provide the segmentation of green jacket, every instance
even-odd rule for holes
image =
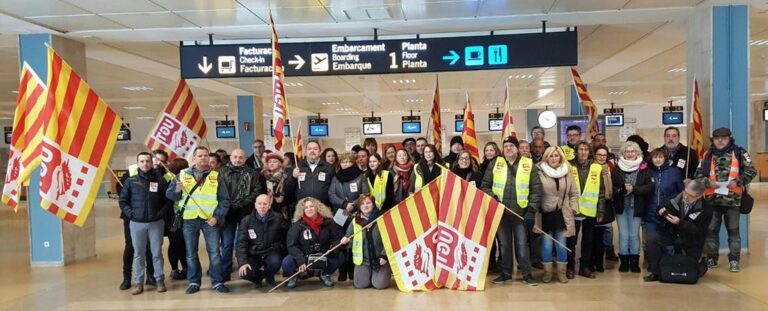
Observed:
[[[735,180],[738,185],[744,187],[748,185],[757,174],[757,172],[753,165],[752,160],[747,151],[740,147],[735,145],[731,145],[723,151],[719,151],[712,147],[708,150],[697,171],[696,177],[708,187],[711,185],[710,174],[711,161],[715,162],[716,181],[727,181],[731,165],[732,156],[735,151],[739,158],[739,177]],[[727,195],[720,195],[716,194],[708,198],[713,206],[734,207],[739,207],[741,204],[741,194],[731,193]]]

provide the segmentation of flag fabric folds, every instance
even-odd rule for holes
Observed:
[[[2,202],[16,211],[20,200],[21,185],[28,185],[30,173],[40,164],[40,143],[42,139],[45,119],[41,114],[46,102],[46,86],[30,66],[25,62],[22,67],[20,82],[19,86],[9,153],[5,182],[2,197]]]
[[[505,90],[503,99],[503,103],[505,110],[503,117],[502,137],[502,141],[506,139],[507,137],[511,136],[516,137],[516,132],[514,122],[511,111],[510,107],[509,88],[507,83]]]
[[[297,131],[296,137],[293,143],[294,143],[294,155],[295,153],[297,163],[299,163],[303,160],[304,156],[303,151],[303,141],[302,132],[301,134],[302,128],[301,123],[300,121],[299,127]]]
[[[178,158],[189,159],[206,134],[207,128],[199,107],[189,87],[184,79],[180,79],[174,92],[164,110],[158,117],[147,138],[145,144],[149,150],[161,149],[169,153],[169,161]]]
[[[703,127],[700,106],[700,99],[699,95],[698,82],[694,77],[693,86],[692,113],[691,117],[693,126],[692,131],[692,139],[690,143],[690,148],[695,151],[699,159],[703,159],[706,153],[706,149],[704,145],[703,134]]]
[[[479,164],[479,152],[478,148],[474,123],[474,115],[472,111],[471,104],[467,94],[467,100],[464,115],[463,128],[461,136],[464,143],[464,149],[470,152],[470,153],[475,159]]]
[[[49,47],[48,52],[48,102],[42,116],[49,118],[41,144],[41,177],[40,186],[41,204],[43,208],[65,220],[79,226],[83,225],[92,207],[113,150],[122,121],[117,115],[59,55]]]
[[[433,98],[433,104],[431,114],[431,118],[433,123],[432,132],[433,144],[435,145],[438,154],[442,154],[442,145],[441,110],[440,106],[439,83],[439,79],[436,79],[436,83],[435,90]]]
[[[443,287],[460,290],[484,290],[489,251],[504,209],[503,205],[471,184],[445,169],[443,174],[381,217],[378,225],[391,267],[399,290],[406,292],[427,291]]]
[[[288,114],[287,98],[286,97],[284,83],[285,80],[283,63],[279,47],[278,38],[275,27],[274,21],[270,12],[269,17],[272,30],[272,62],[273,108],[273,117],[272,122],[274,130],[275,146],[275,151],[281,151],[283,146],[285,137],[284,128]]]
[[[576,90],[580,100],[585,107],[586,113],[589,119],[587,130],[587,138],[590,139],[594,136],[593,135],[599,132],[598,124],[598,120],[597,108],[588,93],[586,86],[583,82],[578,72],[575,67],[571,67],[571,71],[574,83],[574,86]]]

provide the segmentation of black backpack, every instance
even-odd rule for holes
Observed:
[[[705,274],[707,270],[705,259],[697,260],[698,259],[686,255],[685,252],[676,251],[673,255],[662,256],[659,265],[660,270],[659,281],[666,283],[689,284],[696,284],[699,278]]]

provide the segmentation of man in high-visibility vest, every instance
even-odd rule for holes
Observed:
[[[571,171],[579,191],[579,200],[578,213],[575,218],[575,235],[571,237],[567,238],[567,246],[573,251],[568,253],[568,260],[566,276],[572,279],[575,275],[575,249],[578,239],[579,234],[581,234],[581,249],[579,262],[580,264],[579,275],[588,278],[595,278],[596,276],[592,268],[592,253],[594,246],[594,236],[596,221],[596,217],[598,209],[602,210],[605,204],[604,183],[602,179],[602,165],[595,163],[590,159],[591,151],[590,145],[585,142],[581,142],[576,144],[576,158],[571,162]]]
[[[712,144],[701,162],[697,171],[696,179],[700,180],[707,187],[704,193],[705,197],[713,206],[713,215],[705,245],[704,253],[708,255],[707,265],[711,268],[717,268],[719,248],[719,234],[723,220],[728,234],[729,260],[729,271],[734,272],[740,271],[740,261],[741,244],[739,227],[742,198],[747,186],[757,174],[750,156],[746,150],[736,145],[734,140],[731,136],[731,130],[727,128],[718,128],[712,132]]]
[[[531,275],[531,264],[527,234],[523,217],[528,209],[536,209],[540,206],[542,191],[542,185],[537,173],[537,169],[530,158],[518,156],[519,143],[517,138],[511,136],[506,138],[503,144],[503,151],[504,157],[498,157],[490,163],[484,175],[481,185],[482,190],[495,198],[507,207],[502,217],[497,234],[499,238],[500,246],[502,275],[492,281],[497,285],[512,280],[512,244],[514,243],[515,254],[525,283],[533,286],[538,285]]]
[[[566,160],[571,161],[575,158],[576,154],[576,144],[582,140],[582,129],[577,125],[572,125],[567,127],[566,132],[566,138],[567,140],[565,145],[561,146],[561,149],[565,152]]]
[[[201,283],[202,272],[198,255],[198,248],[200,232],[202,231],[205,240],[206,248],[209,258],[212,289],[220,293],[228,293],[229,289],[224,285],[221,264],[220,239],[220,226],[224,224],[227,213],[230,207],[229,196],[225,184],[216,171],[212,171],[209,164],[209,149],[199,146],[194,150],[194,166],[180,172],[177,178],[173,179],[167,190],[166,195],[170,200],[182,202],[183,214],[183,222],[182,229],[186,246],[188,270],[187,275],[189,283],[186,293],[193,294],[199,291]]]

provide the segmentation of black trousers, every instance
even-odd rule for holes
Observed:
[[[168,260],[172,271],[173,270],[187,270],[186,253],[186,249],[183,236],[180,228],[175,232],[168,232],[168,238],[169,242],[168,251]]]
[[[281,256],[276,252],[271,252],[263,255],[248,257],[247,261],[251,268],[241,279],[247,280],[254,283],[260,283],[263,278],[266,278],[268,282],[274,282],[274,277],[281,265]]]
[[[649,266],[649,271],[659,276],[660,272],[659,262],[663,256],[670,256],[674,253],[675,245],[675,237],[664,234],[655,234],[650,236],[646,243],[646,252],[648,257],[647,259]],[[685,254],[687,256],[693,258],[698,261],[702,254],[703,247],[694,247],[690,248],[684,248]]]
[[[126,218],[127,219],[123,219],[124,231],[124,237],[125,243],[123,255],[123,275],[124,279],[131,280],[132,276],[132,267],[134,254],[134,250],[129,226],[130,220]],[[146,275],[151,278],[154,274],[154,268],[151,260],[146,260]],[[153,258],[149,247],[147,247],[146,254],[146,258]]]
[[[604,267],[605,246],[603,237],[607,231],[607,227],[601,226],[594,226],[593,239],[591,262],[591,268],[594,272],[595,267]]]
[[[594,238],[595,218],[587,217],[581,221],[577,220],[575,222],[575,235],[566,239],[566,243],[571,252],[568,252],[568,258],[567,269],[575,271],[575,253],[579,235],[581,232],[582,238],[581,243],[581,247],[580,268],[591,268],[591,266]]]

